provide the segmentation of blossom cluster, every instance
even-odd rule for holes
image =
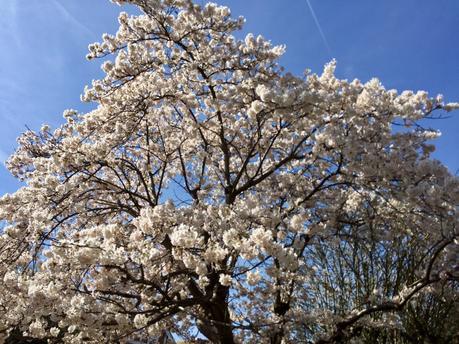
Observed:
[[[84,115],[70,109],[64,113],[65,124],[54,130],[45,125],[39,132],[28,131],[19,138],[19,147],[6,163],[12,174],[26,183],[19,191],[0,197],[0,219],[4,225],[0,235],[0,341],[19,331],[23,336],[47,339],[50,343],[113,342],[133,335],[154,337],[166,329],[191,340],[195,329],[213,342],[293,343],[308,324],[314,324],[320,333],[305,333],[307,340],[325,335],[339,324],[367,323],[361,317],[384,309],[377,302],[400,307],[414,295],[440,281],[457,278],[459,180],[430,155],[437,132],[419,127],[418,122],[436,111],[450,111],[459,108],[457,103],[444,104],[442,97],[431,97],[425,92],[386,90],[376,78],[368,82],[340,80],[335,75],[336,61],[329,62],[321,75],[308,73],[302,78],[284,72],[278,61],[285,47],[271,45],[267,39],[249,34],[240,41],[233,34],[245,20],[232,17],[228,8],[211,3],[201,7],[189,0],[119,0],[113,2],[138,5],[143,12],[136,16],[120,13],[118,32],[89,47],[88,59],[110,57],[103,63],[104,77],[85,89],[83,100],[97,103],[96,109]],[[345,286],[337,286],[329,260],[358,246],[365,252],[371,245],[388,255],[398,242],[413,245],[424,258],[416,272],[419,280],[412,288],[370,297],[371,308],[349,298],[340,315],[333,312],[339,292],[342,300],[360,283],[350,267],[340,277]],[[406,124],[405,130],[393,131],[393,124]]]

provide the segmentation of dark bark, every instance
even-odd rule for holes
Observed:
[[[21,330],[17,328],[12,331],[11,331],[9,335],[5,341],[5,344],[46,344],[49,342],[45,339],[39,339],[27,336],[24,336]]]

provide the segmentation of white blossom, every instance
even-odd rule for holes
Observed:
[[[189,0],[118,0],[114,3],[139,6],[135,15],[120,13],[118,32],[103,35],[101,42],[90,45],[88,59],[103,59],[103,76],[86,87],[82,99],[97,105],[89,113],[65,110],[63,124],[55,129],[45,124],[36,132],[29,130],[19,137],[17,150],[5,163],[12,175],[22,181],[21,188],[0,198],[0,342],[16,334],[66,343],[99,343],[149,339],[169,330],[179,337],[229,343],[301,342],[357,334],[354,328],[401,330],[408,313],[400,317],[390,315],[412,301],[421,306],[427,292],[433,301],[439,286],[448,303],[456,297],[450,285],[457,280],[459,180],[431,156],[439,131],[422,128],[423,119],[435,112],[459,109],[458,103],[444,103],[443,96],[431,97],[424,91],[388,91],[376,77],[367,82],[340,80],[335,74],[337,61],[328,62],[320,75],[308,71],[301,78],[284,71],[278,59],[286,49],[252,33],[237,39],[245,19],[232,17],[228,8],[211,3],[201,6]]]
[[[220,274],[219,279],[219,283],[224,286],[231,286],[232,282],[232,279],[230,275],[226,274]]]

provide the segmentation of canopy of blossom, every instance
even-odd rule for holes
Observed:
[[[25,183],[21,189],[0,199],[0,218],[5,226],[0,235],[0,335],[5,339],[17,330],[24,336],[59,342],[112,342],[134,336],[155,336],[165,329],[190,340],[205,337],[215,343],[286,343],[307,340],[325,343],[352,336],[355,326],[378,326],[372,315],[400,310],[412,297],[458,279],[458,219],[459,181],[438,162],[429,158],[437,132],[419,127],[418,120],[459,107],[423,92],[386,90],[376,78],[368,82],[340,80],[334,76],[335,62],[327,63],[321,76],[307,72],[300,78],[285,72],[277,62],[285,47],[272,45],[262,37],[249,34],[242,42],[232,35],[243,25],[243,18],[231,18],[229,9],[212,4],[202,7],[187,0],[131,0],[114,2],[137,4],[144,13],[133,17],[121,12],[118,32],[89,47],[88,59],[104,58],[105,77],[85,90],[83,100],[97,103],[97,109],[84,115],[68,109],[64,114],[67,123],[53,131],[46,125],[38,132],[27,131],[19,139],[19,147],[7,163],[10,172]],[[340,290],[330,277],[329,266],[318,259],[320,250],[332,253],[356,241],[379,246],[380,253],[398,243],[415,248],[420,258],[412,279],[385,296],[377,293],[365,304],[349,301],[344,308],[331,299],[321,304],[322,296],[333,289],[343,297],[359,283],[358,273],[342,265],[344,287]],[[382,278],[376,270],[370,286],[376,289]]]

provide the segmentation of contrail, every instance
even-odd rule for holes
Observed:
[[[94,32],[93,32],[86,26],[72,15],[63,5],[56,0],[53,0],[52,2],[56,8],[60,11],[64,18],[66,20],[78,28],[84,33],[90,36],[95,36]]]
[[[309,0],[306,0],[306,2],[308,6],[312,16],[315,22],[317,28],[328,51],[331,55],[331,49],[329,45],[326,37],[323,31],[318,19],[312,6]]]

